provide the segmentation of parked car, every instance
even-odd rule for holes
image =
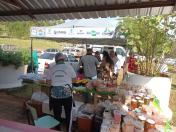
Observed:
[[[39,61],[39,65],[38,72],[40,74],[46,74],[48,69],[55,64],[55,56],[56,52],[45,52],[41,57],[40,59],[39,57],[38,63]],[[68,63],[72,65],[75,70],[76,72],[78,68],[79,68],[78,63],[78,62],[74,56],[72,55],[64,54],[65,58],[65,63]]]
[[[5,51],[15,51],[17,49],[16,45],[5,44],[1,44],[3,45],[0,45],[0,49],[1,49]]]
[[[166,58],[164,62],[169,65],[174,65],[176,63],[176,59],[168,58]]]
[[[55,60],[55,56],[56,52],[52,53],[53,52],[44,52],[38,60],[39,65],[38,70],[38,74],[44,74],[44,70],[49,68],[49,64],[54,62]]]
[[[71,54],[75,56],[75,57],[79,57],[85,55],[86,53],[86,49],[81,47],[68,47],[64,48],[62,52],[65,54]]]
[[[57,52],[56,53],[60,51],[58,49],[50,48],[51,49],[46,49],[45,52],[55,52],[53,53]]]

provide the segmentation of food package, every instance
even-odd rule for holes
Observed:
[[[106,125],[102,124],[101,127],[101,128],[100,132],[110,132],[109,127]]]
[[[134,131],[135,132],[144,132],[144,129],[135,128]]]
[[[92,131],[92,119],[85,117],[78,117],[78,129],[79,131],[90,132]]]
[[[133,125],[134,123],[134,119],[130,116],[125,116],[124,119],[124,123],[128,125]]]
[[[161,132],[158,130],[154,129],[150,129],[146,132]]]
[[[91,81],[86,84],[86,88],[91,89],[93,88],[92,83]]]
[[[44,92],[38,91],[36,92],[34,92],[31,97],[31,100],[34,101],[43,102],[45,100],[49,99],[49,98]]]
[[[114,110],[114,117],[115,123],[119,123],[120,125],[121,121],[121,115],[119,111],[118,110]]]
[[[125,132],[134,132],[135,127],[134,126],[133,124],[125,124],[125,122],[122,126],[122,131]]]
[[[89,104],[85,104],[81,105],[78,109],[78,116],[85,116],[91,118],[92,118],[92,116],[95,110],[93,105]]]
[[[115,124],[113,125],[109,128],[110,132],[120,132],[120,124]]]
[[[104,89],[104,86],[102,80],[93,80],[89,81],[86,85],[86,88],[90,89],[99,87],[103,87]],[[86,82],[86,81],[87,80],[83,81]]]
[[[144,132],[144,124],[140,121],[135,120],[134,122],[135,130],[134,132]]]

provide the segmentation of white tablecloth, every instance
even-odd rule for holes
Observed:
[[[49,108],[49,99],[47,99],[43,101],[42,104],[42,112],[48,114],[53,115],[53,111],[50,111]],[[75,101],[75,107],[73,107],[72,112],[72,120],[75,121],[77,117],[77,113],[78,109],[83,103],[84,102]],[[63,108],[62,106],[62,112],[61,117],[64,118],[65,118],[64,106]]]

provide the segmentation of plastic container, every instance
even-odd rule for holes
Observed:
[[[144,98],[144,103],[145,105],[149,105],[150,103],[150,96],[149,98],[148,96]]]
[[[148,132],[148,130],[153,129],[155,129],[155,121],[151,119],[147,119],[145,123],[145,132]]]
[[[92,130],[92,119],[91,119],[84,117],[78,117],[78,131],[83,132],[91,132]]]
[[[136,99],[132,99],[131,102],[131,109],[134,110],[137,108],[138,108],[138,104]]]
[[[115,110],[114,111],[114,117],[115,123],[116,123],[120,124],[121,120],[121,115],[119,111]]]

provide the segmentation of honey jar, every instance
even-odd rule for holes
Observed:
[[[138,108],[138,103],[136,99],[132,99],[131,102],[131,109],[134,110],[137,108]]]
[[[148,96],[144,98],[144,103],[145,105],[149,105],[150,101],[150,96],[149,98]]]
[[[141,124],[145,125],[146,119],[147,118],[143,115],[139,115],[141,116],[138,116],[138,119],[143,123]]]
[[[142,99],[140,98],[142,97],[137,96],[136,99],[137,101]]]
[[[155,129],[155,121],[151,119],[147,119],[145,123],[145,132],[148,132],[149,129]]]
[[[142,100],[138,100],[138,107],[142,108],[142,106],[144,103],[144,101]]]

